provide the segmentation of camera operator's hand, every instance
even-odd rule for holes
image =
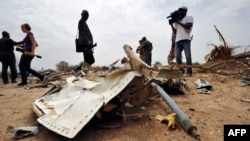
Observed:
[[[23,48],[17,47],[16,46],[16,51],[23,52]]]

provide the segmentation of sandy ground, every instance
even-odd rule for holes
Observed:
[[[195,125],[202,141],[223,141],[223,128],[225,124],[250,124],[250,103],[242,100],[243,99],[250,99],[250,86],[241,87],[239,84],[241,80],[228,77],[209,74],[198,73],[191,77],[186,78],[189,89],[185,95],[171,96],[174,100]],[[171,141],[192,141],[196,140],[195,138],[186,133],[184,129],[179,126],[174,130],[168,130],[167,125],[155,119],[156,115],[166,115],[170,114],[170,109],[163,99],[160,96],[151,101],[147,102],[138,107],[130,108],[126,107],[127,119],[125,126],[115,129],[97,129],[90,126],[85,128],[72,140],[77,141],[148,141],[160,141],[164,140]],[[32,102],[36,99],[44,94],[51,86],[47,88],[35,88],[30,90],[22,88],[15,88],[14,84],[3,85],[0,81],[0,101],[1,105],[0,112],[0,140],[5,141],[14,140],[14,135],[6,130],[10,126],[18,127],[23,126],[34,126],[38,125],[36,120],[37,118],[32,109]],[[24,141],[67,141],[68,139],[57,134],[45,128],[38,135],[28,137],[21,139]],[[207,80],[213,86],[211,94],[199,94],[193,82],[200,78]]]

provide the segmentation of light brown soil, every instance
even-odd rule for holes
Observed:
[[[186,81],[189,87],[189,91],[185,95],[171,96],[178,105],[191,120],[197,128],[202,141],[223,141],[223,126],[226,124],[250,124],[250,103],[240,100],[245,98],[250,100],[250,86],[239,87],[240,79],[233,79],[229,77],[221,76],[217,76],[210,74],[196,74],[192,77],[188,77]],[[185,132],[184,129],[179,126],[174,130],[168,130],[166,124],[161,123],[155,119],[156,115],[166,115],[170,114],[170,109],[162,98],[159,97],[152,101],[149,101],[139,107],[131,108],[126,107],[127,115],[127,121],[125,126],[115,129],[98,129],[90,127],[84,127],[82,131],[72,140],[77,141],[147,141],[194,141],[196,139]],[[50,88],[36,88],[28,90],[23,88],[15,88],[14,84],[3,85],[1,82],[0,87],[0,101],[1,105],[0,112],[0,141],[6,141],[13,140],[14,135],[6,130],[8,126],[20,127],[21,126],[33,126],[37,125],[36,118],[37,118],[32,109],[32,102],[36,99],[44,94]],[[45,128],[38,135],[24,138],[22,141],[65,141],[70,140],[55,133]],[[202,78],[208,81],[213,87],[211,94],[202,94],[198,93],[194,83],[198,78]]]

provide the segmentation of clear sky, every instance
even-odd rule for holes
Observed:
[[[184,5],[188,7],[188,11],[187,15],[193,16],[194,20],[192,47],[192,54],[193,62],[204,63],[204,56],[212,50],[213,46],[207,44],[214,44],[218,45],[223,44],[220,40],[218,35],[215,30],[214,25],[219,29],[229,45],[236,46],[246,46],[250,45],[250,15],[250,4],[249,0],[0,0],[0,31],[8,31],[14,41],[21,41],[25,35],[20,29],[20,25],[24,23],[29,23],[40,47],[36,48],[36,53],[42,56],[42,59],[35,58],[32,63],[32,67],[36,69],[46,69],[50,68],[54,69],[56,64],[61,61],[65,61],[72,65],[79,64],[83,59],[82,53],[76,53],[74,41],[77,33],[77,25],[80,18],[81,11],[84,9],[88,10],[90,15],[87,22],[92,33],[94,40],[98,45],[94,51],[96,62],[93,66],[107,66],[116,60],[122,58],[126,55],[122,48],[124,44],[128,44],[135,50],[138,45],[138,41],[144,36],[153,43],[152,65],[156,61],[160,61],[163,65],[167,65],[167,57],[171,44],[171,29],[166,18],[169,14]],[[18,64],[21,53],[15,51]]]

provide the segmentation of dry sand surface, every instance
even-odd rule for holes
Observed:
[[[198,73],[191,77],[186,78],[189,89],[185,95],[171,96],[176,103],[191,120],[197,128],[202,141],[223,141],[223,128],[225,124],[250,124],[250,102],[242,101],[242,99],[250,99],[250,86],[241,87],[239,84],[241,80],[228,77],[209,74]],[[125,126],[115,129],[97,129],[90,126],[86,127],[72,140],[77,141],[164,141],[194,141],[196,139],[188,134],[179,126],[174,130],[168,130],[166,124],[162,123],[155,119],[156,115],[166,115],[170,114],[170,109],[163,99],[158,97],[153,100],[145,103],[138,107],[130,108],[126,107],[127,115],[127,121]],[[0,86],[0,101],[1,105],[0,112],[0,141],[6,141],[13,140],[14,135],[7,131],[8,126],[20,127],[21,126],[33,126],[38,125],[36,118],[37,118],[32,109],[32,102],[36,99],[44,94],[51,86],[47,88],[35,88],[30,90],[22,88],[15,88],[14,84],[3,85],[1,81]],[[38,135],[27,137],[20,140],[24,141],[65,141],[70,140],[55,133],[45,128]],[[202,94],[198,93],[194,83],[198,78],[202,78],[208,81],[213,87],[211,94]]]

